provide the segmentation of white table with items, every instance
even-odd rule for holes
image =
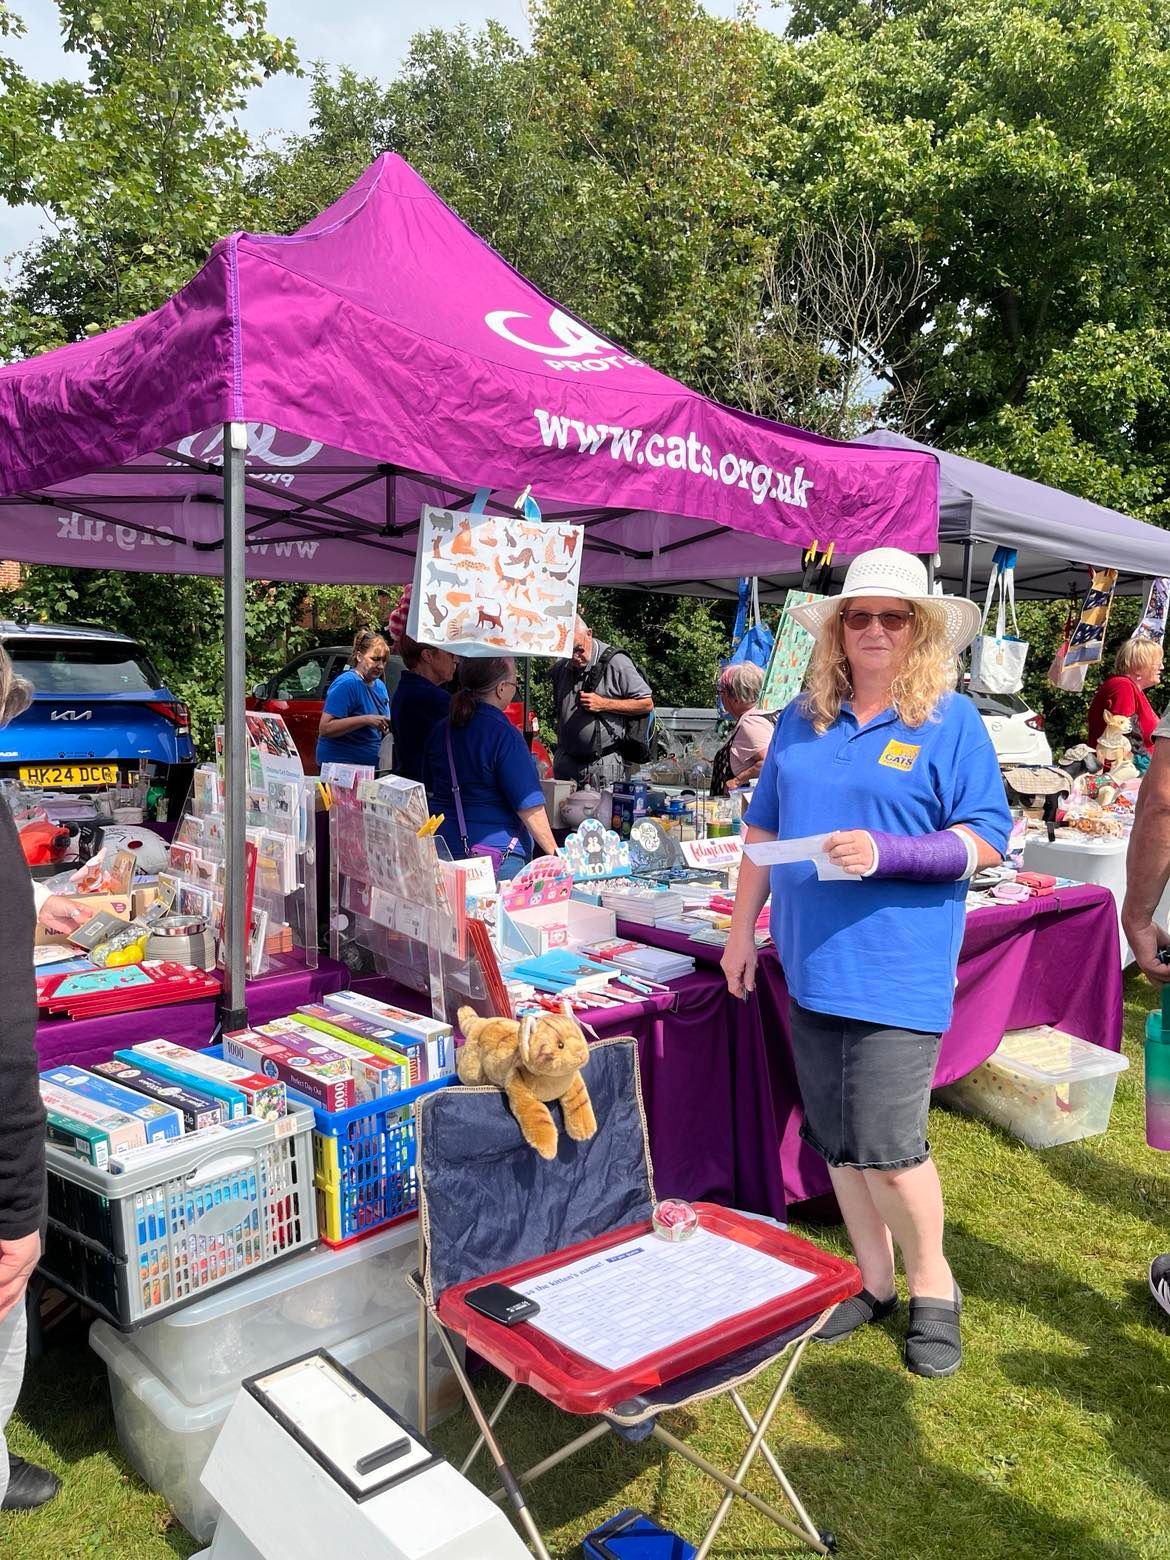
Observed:
[[[1109,888],[1115,899],[1118,917],[1123,969],[1131,964],[1134,957],[1120,929],[1121,912],[1126,890],[1126,856],[1130,835],[1090,837],[1067,829],[1057,829],[1057,839],[1051,843],[1042,835],[1030,834],[1024,846],[1022,866],[1025,871],[1043,873]],[[1170,913],[1170,886],[1155,914],[1155,921],[1165,926]]]

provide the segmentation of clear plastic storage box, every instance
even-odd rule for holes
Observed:
[[[1007,1032],[994,1054],[967,1076],[936,1092],[940,1102],[981,1117],[1009,1132],[1033,1148],[1046,1148],[1103,1133],[1108,1129],[1117,1078],[1130,1064],[1124,1056],[1047,1025]]]
[[[199,1480],[236,1396],[238,1385],[201,1405],[188,1405],[161,1381],[135,1347],[135,1342],[99,1320],[90,1330],[90,1345],[107,1366],[116,1430],[127,1459],[146,1484],[165,1498],[179,1521],[194,1537],[207,1544],[212,1537],[220,1509]],[[345,1341],[329,1345],[329,1352],[409,1423],[417,1423],[417,1352],[418,1302],[408,1312]],[[434,1330],[429,1330],[430,1400],[433,1423],[451,1412],[460,1401],[459,1390]],[[293,1355],[278,1355],[270,1362],[277,1365]]]
[[[162,1382],[189,1404],[203,1404],[221,1395],[245,1377],[317,1348],[326,1348],[415,1309],[418,1302],[405,1283],[405,1275],[417,1266],[417,1219],[412,1219],[341,1250],[322,1248],[262,1272],[138,1329],[133,1345]]]

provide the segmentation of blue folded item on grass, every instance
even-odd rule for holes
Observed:
[[[627,1508],[588,1534],[582,1544],[583,1553],[590,1560],[692,1560],[697,1553],[696,1548],[676,1534],[664,1529],[636,1508]]]

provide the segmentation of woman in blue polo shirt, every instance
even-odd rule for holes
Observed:
[[[376,769],[382,740],[390,727],[390,702],[382,677],[390,653],[383,636],[371,631],[360,631],[355,635],[349,668],[338,676],[328,689],[320,721],[316,755],[318,764],[335,763],[372,767]]]
[[[850,566],[841,596],[792,610],[816,638],[806,692],[782,713],[747,815],[747,841],[820,836],[829,859],[846,876],[822,881],[809,860],[766,869],[744,859],[723,967],[732,993],[745,998],[755,982],[754,918],[772,892],[771,928],[791,997],[791,1042],[805,1114],[802,1135],[826,1161],[865,1287],[860,1295],[838,1307],[818,1336],[832,1342],[896,1309],[894,1246],[901,1250],[911,1299],[904,1357],[908,1368],[924,1376],[950,1375],[960,1365],[959,1292],[944,1254],[942,1192],[924,1133],[941,1036],[950,1023],[968,880],[975,868],[999,862],[1010,832],[1010,816],[994,750],[973,702],[954,692],[957,657],[979,630],[980,611],[973,602],[930,595],[924,565],[911,554],[884,547],[858,556]]]
[[[449,717],[436,727],[427,743],[424,780],[433,810],[446,818],[439,831],[456,859],[465,858],[473,846],[492,847],[504,856],[496,877],[513,877],[531,856],[534,841],[542,854],[555,855],[556,847],[545,808],[544,795],[535,763],[520,732],[512,726],[504,712],[515,697],[518,683],[513,658],[465,658],[459,664],[458,689],[451,701]]]

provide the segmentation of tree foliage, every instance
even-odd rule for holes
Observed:
[[[296,68],[295,48],[266,31],[266,6],[258,0],[117,0],[98,10],[100,0],[57,0],[64,49],[85,60],[85,79],[39,82],[26,77],[9,57],[0,66],[5,92],[0,101],[0,198],[39,206],[51,222],[52,234],[31,248],[8,295],[0,298],[0,357],[25,355],[135,317],[157,306],[201,267],[212,245],[244,217],[243,174],[249,143],[236,118],[250,88],[277,72]]]
[[[279,148],[251,154],[235,115],[254,80],[296,66],[293,43],[272,37],[261,0],[113,0],[99,9],[59,0],[65,46],[86,60],[83,83],[28,81],[0,44],[0,197],[41,203],[56,230],[28,253],[0,302],[0,356],[23,354],[150,308],[194,273],[214,239],[237,224],[288,232],[331,203],[378,151],[400,151],[476,230],[552,296],[649,361],[734,404],[850,437],[872,418],[1156,521],[1170,505],[1170,89],[1170,0],[804,0],[797,0],[785,37],[710,16],[696,0],[536,0],[531,48],[499,28],[420,32],[393,80],[315,68],[309,125]],[[595,627],[642,659],[662,703],[708,702],[716,652],[725,647],[729,615],[723,608],[614,592],[588,599]],[[176,624],[188,623],[187,652],[175,645],[172,676],[204,687],[218,586],[171,583],[172,615],[135,576],[129,585],[79,588],[78,609],[108,622],[127,612],[167,664]],[[384,607],[376,595],[321,597],[314,611],[277,595],[249,623],[258,671],[298,633],[335,637]],[[1028,608],[1033,677],[1040,678],[1065,608]],[[0,41],[18,24],[0,0]],[[1075,718],[1049,690],[1044,697],[1059,720]]]

